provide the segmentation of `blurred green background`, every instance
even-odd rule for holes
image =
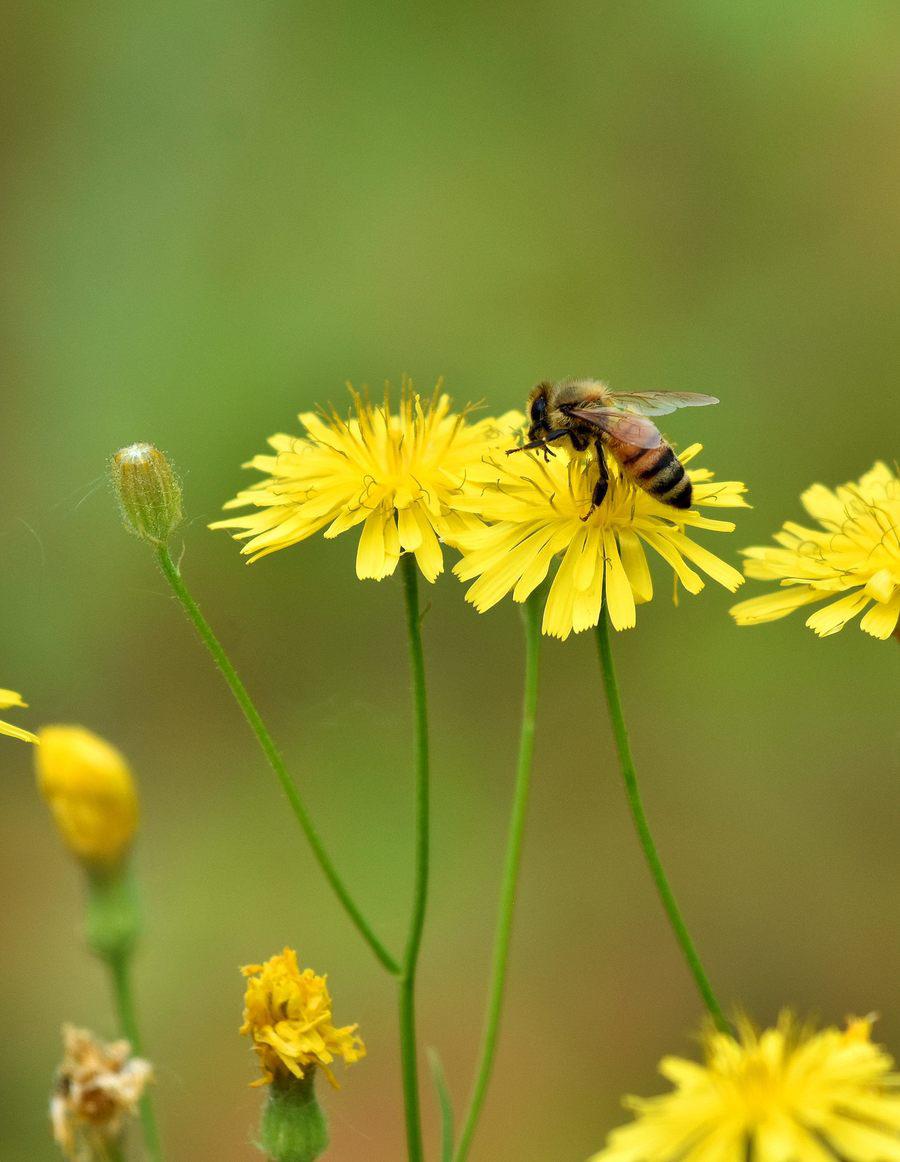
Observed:
[[[331,981],[338,1020],[359,1020],[370,1055],[328,1096],[335,1161],[395,1162],[402,1154],[393,988],[329,896],[244,725],[141,544],[122,531],[104,474],[104,460],[123,442],[152,439],[175,458],[186,485],[185,573],[258,698],[351,882],[395,946],[403,939],[410,883],[411,760],[400,581],[357,582],[354,537],[313,542],[246,568],[231,540],[204,527],[246,478],[238,466],[312,402],[344,401],[344,383],[444,376],[456,400],[515,406],[539,378],[599,374],[620,387],[714,391],[722,406],[666,421],[673,439],[706,443],[702,462],[752,488],[735,536],[702,538],[727,559],[800,513],[798,495],[811,481],[841,482],[896,454],[900,289],[900,11],[894,2],[727,2],[393,5],[165,0],[154,5],[7,5],[0,74],[6,207],[2,246],[3,453],[0,462],[2,684],[23,690],[33,706],[18,722],[79,721],[110,737],[132,757],[144,811],[137,859],[147,918],[137,982],[170,1158],[250,1160],[259,1103],[250,1051],[237,1036],[243,988],[236,967],[292,945]],[[667,579],[616,650],[649,811],[681,901],[721,996],[768,1022],[786,1002],[831,1021],[877,1009],[879,1036],[900,1051],[896,717],[897,649],[852,629],[820,642],[795,618],[751,631],[730,623],[731,596],[714,586],[672,609]],[[658,907],[624,808],[590,635],[546,644],[536,773],[502,1045],[474,1161],[579,1162],[621,1118],[620,1094],[655,1091],[661,1054],[690,1051],[701,1008]],[[421,981],[421,1037],[440,1049],[459,1106],[468,1091],[480,1022],[515,750],[521,657],[518,615],[509,603],[479,618],[447,575],[431,591],[426,637],[434,738],[434,879]],[[45,1104],[65,1019],[113,1032],[105,978],[82,950],[80,876],[62,852],[34,790],[26,748],[9,740],[0,748],[4,891],[0,1155],[52,1159]],[[424,1078],[429,1140],[436,1143],[436,1107]]]

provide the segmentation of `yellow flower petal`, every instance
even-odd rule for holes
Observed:
[[[356,567],[357,576],[361,579],[383,579],[386,558],[385,549],[385,515],[380,508],[369,515],[364,524],[357,550]]]
[[[806,622],[807,627],[813,630],[820,637],[830,636],[843,628],[846,623],[858,614],[868,605],[870,600],[865,592],[856,591],[830,604],[810,615]]]
[[[780,619],[790,614],[803,605],[823,600],[823,595],[804,586],[798,586],[742,601],[731,607],[730,612],[735,619],[738,625],[754,625]]]
[[[628,529],[618,529],[618,535],[621,558],[636,603],[646,603],[652,599],[653,591],[652,580],[644,551],[639,539],[633,531]]]
[[[636,619],[635,598],[628,576],[620,558],[614,532],[608,528],[604,533],[604,546],[606,559],[605,588],[607,606],[613,627],[618,630],[635,627]]]
[[[895,631],[900,615],[900,591],[899,589],[892,599],[884,604],[876,603],[866,612],[860,623],[860,628],[874,637],[884,640],[890,637]]]
[[[14,725],[0,721],[0,734],[20,740],[32,743],[36,743],[38,739],[34,733]],[[0,688],[0,711],[12,708],[27,708],[27,704],[19,693],[12,690]]]

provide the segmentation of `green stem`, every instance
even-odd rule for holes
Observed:
[[[518,878],[532,773],[538,689],[540,634],[540,611],[544,598],[543,590],[538,590],[529,597],[522,610],[525,629],[525,683],[517,771],[512,812],[508,829],[507,846],[492,964],[489,998],[479,1057],[479,1064],[460,1139],[453,1156],[454,1162],[464,1162],[468,1154],[492,1074],[502,1010]]]
[[[105,956],[112,982],[119,1026],[122,1034],[130,1043],[134,1055],[142,1055],[142,1044],[137,1019],[131,983],[131,954],[129,950]],[[163,1156],[160,1137],[150,1096],[145,1092],[139,1103],[140,1114],[147,1155],[154,1162],[161,1162]]]
[[[425,919],[429,870],[429,750],[426,690],[416,563],[413,554],[407,553],[400,559],[404,585],[413,698],[416,779],[415,788],[415,863],[413,905],[399,988],[399,1010],[401,1062],[409,1162],[421,1162],[424,1157],[419,1094],[415,1008],[415,978]]]
[[[612,653],[608,612],[604,608],[597,629],[597,640],[606,698],[619,757],[626,796],[637,834],[658,893],[677,941],[702,998],[717,1028],[723,1032],[730,1033],[731,1029],[718,1002],[678,906],[664,870],[648,824],[638,786],[636,772],[626,728]]]
[[[270,734],[243,683],[218,639],[185,585],[181,575],[166,546],[160,545],[157,550],[159,564],[176,597],[215,661],[273,770],[321,869],[349,917],[380,963],[393,975],[401,975],[402,968],[378,938],[353,899],[331,860],[297,789],[290,776]]]

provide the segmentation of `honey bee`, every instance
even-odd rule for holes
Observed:
[[[699,393],[654,391],[622,393],[612,391],[602,381],[587,379],[569,379],[558,383],[542,382],[532,390],[526,407],[529,420],[528,442],[508,453],[540,448],[548,458],[552,453],[551,442],[567,437],[576,451],[585,451],[592,442],[595,446],[599,476],[585,521],[606,496],[609,480],[606,452],[613,456],[628,479],[663,503],[681,509],[690,507],[692,496],[691,481],[674,451],[648,417],[667,414],[681,407],[703,406],[719,403],[715,397]]]

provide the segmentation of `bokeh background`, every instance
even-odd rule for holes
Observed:
[[[20,722],[83,721],[123,747],[139,774],[144,811],[137,861],[147,917],[138,988],[171,1159],[250,1160],[259,1104],[250,1049],[237,1037],[242,991],[236,968],[292,944],[330,978],[339,1019],[359,1021],[371,1052],[328,1100],[335,1162],[395,1162],[402,1153],[393,989],[330,897],[243,722],[139,542],[123,533],[103,470],[110,452],[127,441],[153,439],[179,464],[186,488],[185,573],[258,698],[345,872],[388,939],[400,944],[409,903],[411,791],[408,691],[400,582],[357,582],[354,537],[314,542],[246,568],[231,541],[204,528],[245,478],[238,466],[311,403],[345,399],[343,383],[444,377],[457,400],[514,406],[538,378],[600,374],[618,387],[711,390],[723,404],[666,421],[676,442],[704,441],[704,463],[752,488],[735,536],[704,539],[727,558],[800,514],[798,495],[811,481],[841,482],[896,454],[900,294],[900,12],[894,2],[761,2],[402,4],[164,0],[152,5],[7,5],[0,44],[4,174],[0,615],[3,683],[24,690],[33,707]],[[649,811],[680,898],[720,994],[768,1022],[786,1002],[831,1021],[877,1009],[879,1036],[900,1051],[896,708],[898,650],[851,629],[820,642],[796,618],[754,630],[735,628],[717,586],[672,608],[668,580],[615,646]],[[590,635],[546,646],[537,762],[502,1045],[473,1160],[581,1161],[620,1119],[620,1094],[656,1091],[655,1063],[664,1052],[689,1052],[702,1009],[654,898],[623,804]],[[518,614],[509,604],[479,618],[448,575],[434,585],[426,624],[434,757],[434,876],[421,983],[422,1042],[439,1047],[459,1107],[467,1094],[481,1019],[516,741],[521,656]],[[0,747],[0,880],[4,887],[0,1156],[52,1159],[45,1106],[63,1020],[114,1032],[105,979],[82,949],[80,876],[62,852],[34,790],[26,747]],[[436,1144],[435,1103],[423,1073],[429,1139]]]

